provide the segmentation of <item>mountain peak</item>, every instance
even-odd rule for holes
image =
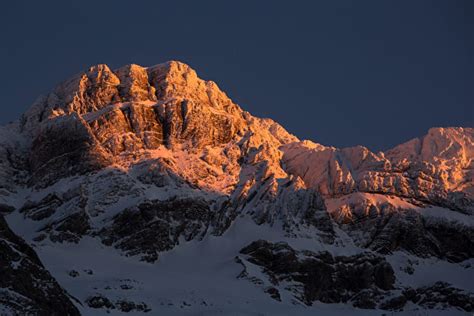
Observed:
[[[458,165],[463,168],[469,165],[474,156],[474,128],[452,127],[433,127],[428,130],[427,134],[421,137],[415,138],[409,141],[399,145],[387,151],[386,154],[394,160],[400,161],[404,159],[434,162],[445,161]]]
[[[194,69],[189,66],[188,64],[175,60],[171,60],[166,62],[157,64],[146,68],[149,69],[167,69],[167,72],[180,73],[192,72],[196,73]]]
[[[48,118],[60,115],[68,115],[72,113],[83,115],[101,110],[113,104],[136,103],[165,103],[172,99],[183,101],[187,104],[196,103],[213,107],[231,114],[237,114],[241,112],[240,108],[231,101],[224,92],[222,92],[214,82],[202,80],[192,68],[186,64],[176,61],[170,61],[150,67],[145,67],[135,64],[129,64],[114,70],[105,64],[95,65],[63,82],[46,95],[38,99],[23,116],[22,123],[22,130],[36,130],[39,124]]]
[[[272,120],[256,118],[245,112],[226,95],[214,82],[201,79],[191,67],[181,62],[171,61],[149,67],[132,64],[112,70],[105,64],[96,65],[62,83],[46,96],[40,99],[25,113],[21,122],[21,131],[32,139],[32,156],[30,165],[34,171],[34,181],[48,178],[50,174],[67,174],[71,171],[68,161],[75,160],[84,171],[104,167],[121,159],[115,156],[123,154],[135,154],[140,151],[156,150],[165,147],[171,150],[178,150],[182,147],[192,150],[201,150],[207,147],[236,146],[239,141],[248,143],[243,148],[258,147],[271,143],[272,150],[268,154],[261,149],[260,157],[272,157],[276,169],[280,169],[277,163],[277,148],[282,144],[298,140]],[[56,147],[70,151],[68,156]]]

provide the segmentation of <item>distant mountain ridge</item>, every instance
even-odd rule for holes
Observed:
[[[463,281],[472,275],[474,251],[474,127],[431,128],[427,134],[384,152],[375,153],[362,146],[340,149],[298,139],[273,120],[255,117],[240,108],[213,81],[203,81],[187,64],[171,61],[151,67],[128,65],[112,71],[107,65],[96,65],[62,83],[47,95],[39,98],[19,120],[0,129],[0,209],[13,231],[31,244],[58,283],[82,303],[66,300],[65,304],[75,304],[81,313],[89,315],[108,311],[141,313],[150,311],[179,314],[183,310],[209,312],[251,312],[240,305],[252,298],[262,312],[276,311],[306,314],[314,312],[318,303],[344,303],[348,311],[357,313],[357,308],[411,311],[417,309],[435,309],[448,313],[474,310],[473,287]],[[210,272],[225,263],[226,269],[244,269],[239,273],[226,271],[214,276],[196,271],[208,282],[229,282],[227,291],[211,295],[209,289],[185,279],[176,279],[176,293],[167,293],[165,285],[133,269],[142,261],[160,273],[179,273],[160,259],[169,257],[179,265],[201,247]],[[70,264],[78,264],[83,271],[100,270],[103,263],[97,258],[110,253],[102,262],[112,258],[125,268],[123,273],[106,271],[101,275],[67,271]],[[442,268],[449,272],[420,279],[421,273]],[[226,299],[242,288],[259,294]],[[78,263],[60,259],[78,254],[87,259]],[[12,315],[28,307],[8,307]],[[346,273],[352,274],[360,274],[362,279],[353,280]],[[339,289],[327,296],[328,286]],[[153,296],[152,287],[162,294]],[[0,289],[6,286],[0,277]],[[192,295],[183,290],[192,287]]]

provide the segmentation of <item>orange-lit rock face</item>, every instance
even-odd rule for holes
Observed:
[[[430,130],[428,135],[408,142],[398,146],[384,153],[375,154],[363,147],[358,147],[339,149],[310,144],[306,142],[290,144],[284,147],[284,154],[283,158],[288,172],[301,177],[307,186],[316,188],[323,194],[329,196],[339,196],[355,192],[380,193],[418,199],[422,201],[435,201],[445,203],[453,207],[458,202],[463,203],[473,199],[473,171],[474,153],[473,149],[474,129],[468,128],[438,128]],[[459,198],[465,202],[457,201]]]
[[[24,116],[21,129],[34,139],[30,160],[32,169],[50,170],[48,164],[60,165],[68,146],[62,146],[63,150],[46,149],[57,145],[48,143],[61,134],[72,142],[69,146],[76,148],[75,153],[91,168],[100,168],[110,163],[129,166],[129,159],[158,158],[165,151],[169,152],[173,172],[197,185],[216,192],[248,192],[250,183],[271,178],[282,179],[293,177],[296,182],[300,177],[304,186],[318,191],[325,196],[339,196],[359,191],[388,194],[428,201],[437,201],[448,205],[469,204],[473,196],[473,169],[474,159],[473,130],[468,128],[431,129],[425,137],[410,141],[384,153],[373,153],[363,146],[341,149],[327,147],[307,141],[301,142],[271,120],[256,118],[243,111],[226,96],[214,82],[201,80],[188,65],[174,61],[146,68],[131,64],[113,71],[106,65],[97,65],[61,84],[47,96],[39,100]],[[64,133],[64,128],[54,122],[74,121],[73,133]]]
[[[36,129],[40,123],[51,117],[77,114],[85,119],[100,143],[105,145],[114,154],[132,149],[136,150],[141,148],[152,149],[162,144],[172,145],[189,141],[195,146],[212,145],[229,142],[236,133],[243,130],[245,124],[241,109],[230,100],[214,83],[201,80],[191,68],[178,62],[169,63],[147,68],[136,65],[129,65],[112,72],[106,64],[92,67],[85,73],[79,75],[63,83],[45,98],[41,100],[26,113],[23,128],[27,130]]]
[[[298,141],[272,120],[255,118],[243,111],[226,96],[214,82],[201,80],[194,70],[184,64],[174,61],[146,68],[136,65],[128,65],[113,71],[107,65],[97,65],[61,84],[48,95],[38,100],[23,117],[21,124],[22,131],[33,139],[33,148],[30,159],[34,174],[39,169],[52,171],[61,168],[72,171],[67,162],[74,156],[82,157],[80,164],[89,166],[81,169],[102,168],[108,164],[117,164],[128,168],[130,159],[134,160],[158,158],[165,151],[171,154],[173,172],[193,183],[213,191],[230,193],[239,182],[249,180],[240,178],[241,162],[245,160],[254,165],[264,161],[262,177],[275,176],[279,178],[289,177],[280,167],[281,151],[277,148],[285,143]],[[57,151],[52,148],[58,145],[53,140],[61,138],[69,139],[70,144]],[[62,121],[75,123],[66,129],[62,125]],[[71,127],[74,132],[67,132]]]

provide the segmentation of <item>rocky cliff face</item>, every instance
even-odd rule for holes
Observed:
[[[280,293],[277,288],[281,283],[285,283],[285,289],[293,292],[296,298],[308,305],[312,305],[316,301],[327,303],[348,303],[356,307],[365,309],[402,310],[410,302],[433,307],[439,304],[459,308],[468,312],[473,310],[474,304],[474,295],[465,292],[440,282],[435,284],[431,287],[418,289],[408,288],[398,288],[394,271],[391,265],[382,257],[367,253],[361,253],[351,256],[340,256],[334,257],[328,252],[315,253],[310,251],[297,252],[286,243],[273,244],[266,241],[258,240],[239,251],[245,258],[236,257],[236,261],[243,266],[243,270],[239,277],[248,279],[260,286],[266,283],[248,272],[248,266],[252,264],[263,268],[263,273],[267,275],[271,285],[264,290],[275,299],[281,301]]]
[[[341,302],[367,308],[404,309],[410,299],[421,308],[453,308],[472,309],[469,293],[446,284],[435,289],[464,298],[462,307],[453,303],[442,306],[419,303],[406,295],[390,303],[388,298],[405,289],[422,291],[411,285],[404,285],[417,268],[411,263],[399,268],[412,273],[397,275],[396,265],[401,265],[400,261],[418,262],[422,271],[433,257],[445,264],[465,267],[461,275],[469,272],[474,253],[474,128],[433,128],[424,136],[398,146],[386,152],[374,153],[363,146],[339,149],[297,139],[272,120],[256,118],[244,111],[222,92],[214,82],[201,80],[188,65],[174,61],[147,68],[132,64],[112,71],[107,65],[94,66],[64,82],[47,95],[38,99],[19,121],[0,129],[0,209],[18,232],[50,259],[50,247],[65,247],[66,251],[94,240],[110,251],[114,249],[124,256],[159,265],[161,254],[177,251],[189,244],[227,239],[229,234],[250,223],[256,241],[268,235],[269,239],[305,245],[300,250],[269,244],[261,245],[254,250],[242,250],[239,261],[248,270],[248,264],[260,265],[273,285],[262,289],[272,297],[293,302],[310,305],[315,301],[330,303]],[[110,301],[105,294],[77,290],[83,303],[109,309],[121,306],[122,298]],[[355,281],[345,275],[360,272],[367,277],[362,285],[354,286]],[[390,285],[380,286],[379,268],[389,272]],[[234,237],[240,243],[234,254],[252,241],[242,237]],[[273,252],[282,265],[275,267],[266,256]],[[439,279],[424,285],[427,294]],[[334,253],[351,250],[346,256],[333,258]],[[318,280],[328,280],[327,271],[333,280],[317,286]],[[142,306],[142,300],[129,304]],[[283,285],[290,280],[293,286]]]
[[[330,147],[326,147],[306,141],[299,143],[293,143],[286,146],[284,160],[290,172],[301,177],[308,186],[318,188],[324,195],[333,197],[358,192],[377,193],[415,199],[422,203],[441,205],[469,214],[473,213],[473,186],[474,128],[431,128],[426,136],[409,141],[390,150],[385,153],[372,153],[367,148],[361,147],[339,149]]]
[[[13,233],[10,229],[2,216],[0,217],[0,312],[4,315],[80,315],[79,312],[72,302],[73,299],[68,294],[56,281],[44,267],[34,251],[20,238]]]

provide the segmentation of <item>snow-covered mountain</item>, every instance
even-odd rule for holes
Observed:
[[[147,68],[131,64],[113,71],[106,65],[96,65],[66,81],[36,101],[21,119],[0,129],[0,312],[9,315],[62,315],[143,314],[236,315],[341,314],[380,315],[382,309],[403,313],[463,314],[474,310],[474,128],[431,128],[427,134],[385,152],[374,153],[362,146],[340,149],[298,139],[273,120],[254,117],[231,101],[214,82],[201,80],[190,66],[173,61]]]

